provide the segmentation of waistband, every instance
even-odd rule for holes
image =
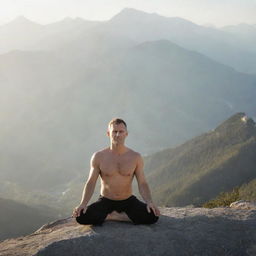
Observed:
[[[133,198],[137,198],[133,195],[132,195],[126,199],[120,200],[113,200],[108,198],[101,195],[100,194],[99,199],[109,200],[107,201],[116,202],[122,202],[127,201]]]

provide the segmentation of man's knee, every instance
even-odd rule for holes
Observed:
[[[104,217],[97,214],[90,214],[87,210],[85,214],[81,213],[79,217],[76,217],[76,221],[80,224],[85,225],[102,225],[102,223],[103,223],[105,219]]]
[[[94,219],[84,218],[76,217],[76,221],[80,224],[85,225],[103,225],[101,224],[105,221],[104,220],[98,219]]]
[[[154,215],[153,218],[152,216],[149,222],[149,224],[153,224],[157,222],[159,219],[159,217]]]
[[[133,223],[137,225],[140,224],[153,224],[157,222],[159,218],[157,215],[156,217],[152,211],[151,213],[147,213],[143,215],[137,216],[132,218]]]
[[[151,213],[144,219],[144,223],[142,224],[153,224],[157,222],[159,218],[160,217],[156,216],[152,213]]]

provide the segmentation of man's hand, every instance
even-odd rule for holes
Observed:
[[[80,205],[74,208],[73,212],[72,217],[79,217],[81,213],[81,210],[84,215],[87,209],[87,206],[83,204],[80,204]]]
[[[158,206],[155,206],[152,202],[148,202],[150,203],[147,203],[147,210],[150,214],[151,209],[152,210],[155,216],[160,216],[160,210],[156,207]]]

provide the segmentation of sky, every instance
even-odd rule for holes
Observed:
[[[151,13],[157,13],[163,16],[170,17],[181,17],[201,25],[213,25],[219,27],[227,25],[235,25],[241,23],[256,24],[256,0],[0,0],[0,24],[4,24],[14,19],[19,16],[23,16],[35,22],[42,24],[46,24],[58,21],[66,17],[74,18],[79,17],[88,20],[108,20],[125,8],[132,8]]]

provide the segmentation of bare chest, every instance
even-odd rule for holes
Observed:
[[[103,159],[100,165],[100,168],[102,175],[107,176],[121,175],[124,176],[131,176],[133,175],[136,168],[136,160],[130,157],[116,156],[110,156],[112,157],[107,157]]]

